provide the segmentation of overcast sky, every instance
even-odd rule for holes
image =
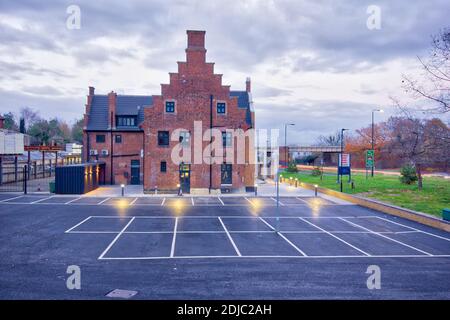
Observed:
[[[244,90],[246,76],[251,77],[258,128],[282,128],[285,122],[293,122],[297,125],[290,129],[289,142],[311,144],[319,134],[331,133],[343,127],[355,129],[370,123],[371,110],[377,106],[387,110],[384,114],[377,114],[377,120],[384,120],[394,112],[389,96],[404,98],[401,83],[401,75],[418,73],[417,56],[425,57],[430,47],[430,36],[439,32],[442,28],[449,27],[450,0],[375,1],[353,0],[342,1],[300,0],[283,1],[263,0],[107,1],[16,1],[0,0],[0,112],[17,111],[25,105],[39,110],[44,117],[56,116],[69,121],[82,117],[89,85],[96,86],[96,93],[106,93],[113,90],[121,94],[160,94],[160,84],[169,82],[168,72],[176,72],[177,62],[185,59],[186,29],[206,30],[207,61],[215,62],[215,73],[223,73],[223,83],[231,85],[232,90]],[[81,10],[81,29],[67,29],[67,6],[77,4]],[[366,23],[369,16],[367,9],[371,4],[381,8],[381,28],[370,30]]]

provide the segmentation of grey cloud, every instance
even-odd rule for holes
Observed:
[[[283,96],[289,95],[293,92],[290,90],[277,88],[264,85],[260,84],[253,84],[252,87],[252,91],[253,95],[259,99],[264,98],[269,98]]]
[[[374,106],[370,104],[358,103],[347,101],[338,101],[304,100],[298,104],[292,105],[270,104],[261,103],[255,104],[256,114],[256,123],[258,128],[279,129],[280,135],[280,143],[284,143],[284,123],[295,123],[295,126],[289,127],[288,142],[293,143],[310,144],[320,135],[331,133],[335,132],[341,128],[347,128],[355,130],[370,124],[370,111]],[[378,120],[386,119],[390,115],[390,111],[380,116]]]
[[[27,94],[41,95],[52,96],[58,96],[63,95],[63,92],[54,87],[50,86],[27,86],[22,88],[22,92],[26,93]]]
[[[75,97],[64,97],[60,96],[56,97],[49,97],[41,95],[36,96],[34,95],[28,95],[21,92],[12,91],[0,89],[0,113],[11,112],[18,113],[22,107],[30,107],[46,117],[56,117],[68,120],[77,119],[81,118],[84,112],[85,96],[81,94]]]
[[[68,78],[72,76],[64,71],[59,70],[41,67],[29,62],[17,62],[17,63],[2,61],[0,59],[0,78],[8,78],[16,80],[20,80],[24,75],[42,76],[49,75],[47,76],[62,78]]]

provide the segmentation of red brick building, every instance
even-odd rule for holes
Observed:
[[[253,189],[255,173],[254,156],[254,131],[254,113],[251,100],[251,88],[250,79],[246,79],[246,91],[231,91],[230,86],[222,85],[222,74],[214,74],[214,63],[206,62],[205,31],[187,31],[188,41],[186,52],[186,61],[178,63],[178,72],[170,74],[170,84],[161,84],[161,95],[143,96],[123,96],[112,92],[107,95],[96,95],[93,87],[90,87],[86,106],[84,138],[85,160],[99,159],[106,162],[106,180],[112,183],[143,184],[145,192],[153,192],[156,188],[160,191],[177,191],[180,186],[184,192],[199,193],[216,193],[222,191]],[[209,144],[221,139],[220,144],[227,159],[210,163],[211,157],[220,157],[220,151],[207,149]]]

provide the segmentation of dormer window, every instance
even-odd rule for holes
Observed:
[[[175,111],[175,102],[173,101],[166,101],[165,104],[165,112],[168,113],[174,113]]]
[[[116,122],[118,127],[133,127],[137,125],[137,120],[136,116],[117,116]]]

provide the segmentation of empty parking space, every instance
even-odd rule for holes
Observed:
[[[115,242],[101,257],[103,259],[119,259],[124,258],[131,259],[153,257],[169,257],[173,238],[172,234],[164,233],[125,233],[120,236],[120,240]]]
[[[426,255],[425,253],[414,249],[414,248],[405,245],[396,241],[393,241],[391,236],[387,237],[383,237],[377,234],[371,233],[342,233],[338,235],[340,238],[366,252],[371,255],[387,256],[392,255]]]
[[[232,244],[225,233],[194,233],[196,234],[188,233],[178,233],[176,239],[175,252],[174,256],[238,256]]]
[[[67,232],[114,232],[119,232],[130,222],[130,218],[126,217],[122,218],[114,217],[89,217],[80,223],[78,225],[74,226],[66,231]]]
[[[65,204],[72,201],[77,199],[77,197],[61,196],[53,196],[44,199],[38,203],[45,204]]]
[[[137,198],[137,199],[134,203],[134,205],[161,205],[164,199],[165,198],[161,198],[155,197],[156,198],[148,197],[139,197],[141,198]]]
[[[128,205],[132,204],[135,200],[136,198],[118,197],[112,197],[103,202],[102,202],[99,204],[110,205],[121,206]]]
[[[225,204],[223,205],[239,205],[246,206],[250,205],[249,201],[246,198],[242,197],[227,197],[223,196],[225,197],[220,197],[221,201]]]
[[[218,206],[222,205],[222,203],[218,197],[193,197],[194,205],[201,205],[214,206]]]
[[[441,238],[437,237],[427,234],[419,232],[415,232],[411,233],[400,233],[389,235],[389,237],[395,239],[404,243],[410,245],[434,255],[450,255],[450,238]]]
[[[322,229],[329,232],[362,232],[361,228],[360,228],[340,219],[331,217],[329,218],[314,217],[312,218],[302,218],[302,220],[312,225],[312,226],[316,226],[319,230]]]
[[[319,197],[299,197],[296,199],[298,199],[308,204],[309,205],[314,205],[312,206],[319,205],[335,205],[337,204],[329,200]]]
[[[188,206],[192,206],[192,201],[190,197],[189,198],[185,197],[179,197],[175,198],[166,198],[164,202],[164,205],[167,206],[184,207]]]
[[[49,198],[49,196],[47,195],[24,195],[22,196],[18,196],[6,199],[3,203],[16,203],[29,204],[36,203],[45,199]]]
[[[223,223],[229,232],[240,231],[248,231],[252,232],[265,231],[270,231],[273,230],[269,227],[262,221],[258,218],[254,217],[248,218],[244,218],[240,217],[232,218],[227,217],[222,219]]]
[[[215,232],[219,231],[224,232],[223,228],[218,218],[178,218],[178,226],[177,231],[187,231],[198,232],[202,231],[204,232],[215,231]]]
[[[156,218],[153,217],[149,218],[137,218],[127,227],[126,232],[173,232],[175,223],[175,219],[170,217],[165,218]]]
[[[358,256],[365,255],[364,253],[346,243],[331,235],[323,232],[319,233],[315,232],[316,233],[285,233],[285,236],[293,243],[304,251],[306,255],[311,256]]]
[[[247,197],[247,198],[252,205],[257,206],[276,206],[276,199],[275,199],[271,197]]]
[[[93,205],[100,204],[105,201],[109,199],[110,198],[104,197],[79,197],[81,198],[77,199],[70,203],[72,205]]]
[[[316,232],[319,230],[318,229],[304,221],[301,220],[296,217],[291,217],[293,218],[265,218],[263,219],[278,230],[283,232],[284,231],[299,231],[304,232],[309,231]]]
[[[357,224],[358,225],[368,229],[375,232],[407,232],[412,230],[413,229],[407,227],[391,223],[387,223],[387,222],[379,219],[373,218],[368,218],[364,219],[358,218],[346,218],[346,220]]]
[[[16,198],[16,197],[20,197],[22,196],[21,194],[19,195],[12,193],[0,193],[0,202],[5,201],[9,199]]]
[[[303,201],[296,197],[279,197],[280,204],[283,205],[291,206],[304,205],[307,203]],[[276,200],[275,196],[274,199]]]
[[[274,232],[264,233],[257,232],[255,233],[233,233],[232,237],[241,254],[245,256],[299,256],[303,255],[299,251],[283,238]]]

